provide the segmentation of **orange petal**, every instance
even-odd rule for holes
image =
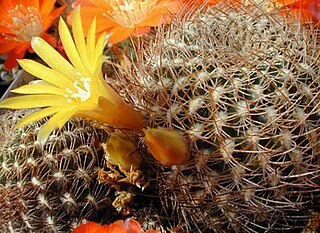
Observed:
[[[104,0],[77,0],[72,4],[74,9],[77,5],[81,4],[81,7],[94,6],[103,8],[107,8],[105,7],[110,5],[106,3],[108,2]]]
[[[52,47],[56,47],[56,40],[54,36],[50,34],[46,33],[43,33],[41,36],[44,40],[48,42]]]
[[[320,21],[320,0],[309,0],[308,3],[308,11],[309,9],[311,16],[312,14],[313,19],[316,23]]]
[[[133,219],[126,219],[125,221],[121,220],[119,220],[113,223],[116,225],[120,226],[127,231],[125,232],[127,233],[142,233],[142,231],[141,227],[139,223]],[[114,233],[116,233],[115,231]]]
[[[96,18],[96,33],[100,33],[112,27],[115,27],[116,25],[113,21],[103,16],[103,12],[104,13],[106,9],[104,8],[99,8],[95,6],[85,6],[81,5],[81,16],[84,32],[86,35],[91,23],[95,16]],[[73,10],[68,16],[68,23],[71,24],[72,14]]]
[[[39,9],[40,13],[42,16],[46,16],[49,15],[52,10],[53,10],[55,2],[57,1],[55,0],[40,0],[40,4]]]
[[[33,6],[34,7],[39,8],[39,0],[27,0],[29,1],[21,0],[12,0],[10,1],[13,7],[14,6],[15,6],[20,4],[27,7],[29,6]]]
[[[12,50],[20,45],[20,42],[15,41],[11,40],[0,39],[0,54],[6,54],[10,52]]]
[[[142,23],[139,24],[146,26],[158,26],[166,22],[167,21],[166,18],[168,19],[171,16],[167,15],[165,18],[164,13],[165,12],[159,11],[153,14],[149,15]]]
[[[148,26],[158,26],[163,23],[172,21],[171,20],[172,16],[178,13],[179,13],[182,8],[182,6],[180,2],[176,1],[172,1],[168,2],[168,0],[166,0],[162,2],[164,3],[159,2],[159,7],[156,7],[153,12],[152,12],[145,18],[141,24],[141,25]]]
[[[11,1],[0,1],[0,10],[1,14],[0,15],[4,14],[2,13],[5,12],[6,12],[10,9],[12,8]],[[6,14],[8,13],[4,13]]]
[[[99,224],[92,222],[88,222],[84,224],[82,224],[73,230],[72,233],[107,233],[106,229],[105,231],[105,226],[103,226]]]
[[[110,38],[108,42],[111,43],[118,43],[126,39],[132,34],[134,29],[130,29],[119,27],[115,27],[110,30],[106,31],[109,33],[112,33]]]
[[[140,28],[136,28],[133,32],[132,35],[137,36],[135,37],[139,37],[145,35],[150,31],[150,27],[138,27]]]
[[[65,8],[65,6],[61,6],[63,7],[58,8],[53,11],[52,11],[50,15],[46,15],[44,14],[42,15],[43,25],[43,31],[47,31],[47,29],[51,26],[53,22],[62,12]]]
[[[25,53],[27,48],[26,48],[24,49],[23,49],[17,52],[16,50],[13,51],[8,53],[7,58],[5,61],[4,65],[6,69],[11,69],[18,65],[17,59],[20,59],[24,57]]]
[[[299,4],[301,4],[302,1],[296,0],[277,0],[273,2],[273,3],[277,5],[286,6],[298,3]]]
[[[6,60],[4,64],[4,67],[9,70],[13,68],[18,65],[17,58],[20,57],[15,54],[10,54]]]
[[[117,224],[110,224],[105,226],[104,227],[104,231],[100,233],[127,233],[126,229],[123,227]]]

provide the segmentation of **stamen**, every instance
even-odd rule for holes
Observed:
[[[66,88],[66,92],[69,94],[66,94],[63,96],[67,98],[67,102],[70,103],[74,100],[80,99],[81,102],[83,102],[90,98],[91,96],[90,81],[92,80],[88,77],[80,77],[79,79],[75,80],[73,84],[74,90],[69,89],[71,88]],[[80,76],[80,72],[75,75]]]
[[[30,41],[32,37],[41,35],[43,29],[42,24],[41,16],[37,8],[32,6],[26,7],[21,4],[17,4],[13,9],[8,10],[8,18],[12,18],[12,23],[4,20],[1,22],[1,26],[5,27],[13,33],[11,34],[2,33],[2,35],[5,39],[19,41]]]
[[[122,26],[122,27],[131,28],[135,27],[135,26],[147,17],[148,13],[152,11],[156,5],[156,1],[152,0],[139,0],[141,1],[135,0],[110,0],[106,2],[111,6],[112,10],[109,10],[104,13],[103,16],[108,18],[113,21]]]

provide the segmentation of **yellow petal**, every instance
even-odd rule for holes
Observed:
[[[25,94],[49,94],[60,95],[64,95],[65,93],[65,91],[57,87],[52,85],[40,84],[28,84],[30,85],[25,85],[15,89],[14,89],[10,91],[14,93]]]
[[[123,138],[118,134],[114,133],[108,140],[106,144],[105,152],[107,153],[108,157],[108,161],[114,165],[116,165],[127,171],[130,171],[131,169],[135,170],[139,169],[140,165],[142,161],[141,155],[138,152],[136,145],[127,138]]]
[[[72,117],[73,117],[77,110],[77,106],[72,106],[74,107],[69,108],[67,112],[66,110],[60,112],[55,115],[55,116],[57,115],[57,119],[58,123],[57,126],[60,130],[68,120]],[[60,119],[58,119],[59,116]]]
[[[68,27],[62,18],[60,18],[58,30],[59,30],[59,35],[65,51],[69,59],[75,68],[76,70],[80,71],[83,75],[87,76],[89,74],[88,73],[83,64],[75,45],[72,37],[68,28]]]
[[[74,9],[72,17],[72,30],[74,39],[78,52],[83,63],[87,68],[87,70],[89,70],[88,68],[89,62],[87,54],[87,51],[85,42],[85,38],[82,25],[80,14],[80,7],[78,6]]]
[[[49,68],[39,63],[32,60],[26,59],[22,59],[24,60],[18,60],[18,61],[22,68],[28,72],[29,73],[45,81],[63,89],[67,88],[65,87],[73,86],[73,82],[71,81],[66,77],[55,70]]]
[[[101,94],[102,92],[101,96],[104,98],[108,99],[115,103],[115,102],[124,101],[120,95],[107,83],[106,82],[102,76],[102,72],[98,73],[100,74],[99,76],[95,76],[95,77],[99,77],[94,80],[97,82],[97,89],[98,87]],[[101,68],[100,69],[101,71]]]
[[[53,106],[55,107],[49,107],[30,114],[26,116],[18,122],[18,124],[14,127],[18,128],[28,124],[32,122],[34,122],[56,113],[62,110],[63,107],[58,108],[60,107]]]
[[[106,38],[106,33],[103,33],[98,39],[96,44],[94,57],[97,59],[95,62],[95,64],[98,63],[98,59],[101,59],[101,56],[103,53],[104,48],[106,44],[107,36]]]
[[[44,145],[47,140],[47,139],[54,129],[59,128],[61,128],[70,118],[74,113],[76,109],[72,109],[67,111],[62,111],[57,113],[50,118],[40,129],[38,133],[38,136],[37,141],[41,144],[39,145]]]
[[[96,78],[92,81],[98,81],[96,80],[101,79],[105,84],[105,81],[102,74],[102,70],[101,68],[103,64],[107,59],[106,56],[102,55],[101,54],[98,58],[97,56],[95,62],[96,66],[95,64],[95,69],[93,74],[93,78],[94,77]]]
[[[94,70],[96,66],[95,61],[95,50],[96,36],[95,38],[96,30],[96,18],[94,18],[92,23],[91,24],[89,28],[86,43],[87,41],[87,53],[89,61],[91,68],[90,72],[93,76],[95,70]]]
[[[19,109],[30,108],[34,108],[50,106],[61,106],[66,105],[66,98],[62,96],[50,95],[26,95],[28,96],[23,96],[13,97],[5,99],[1,102],[0,103],[0,108]]]
[[[31,45],[33,49],[37,54],[39,56],[46,62],[49,66],[65,76],[66,77],[72,80],[76,73],[76,71],[72,65],[60,54],[44,40],[42,38],[38,37],[33,37],[31,41]]]
[[[186,163],[189,159],[189,151],[186,139],[181,135],[179,131],[169,129],[165,128],[149,128],[144,130],[145,135],[144,139],[150,152],[155,159],[163,165],[168,166],[182,164]]]

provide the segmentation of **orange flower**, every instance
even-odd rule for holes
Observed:
[[[282,13],[290,17],[297,17],[303,22],[305,22],[312,21],[316,23],[319,22],[320,18],[320,0],[275,0],[274,3],[275,7],[281,9]]]
[[[56,17],[63,11],[64,7],[61,7],[53,11],[55,0],[0,0],[0,54],[8,55],[5,64],[6,68],[10,69],[17,65],[16,59],[22,58],[27,50],[32,51],[30,44],[32,37],[37,36],[41,37],[52,44],[56,43],[54,37],[46,33],[47,30],[51,25]]]
[[[169,22],[172,16],[180,11],[181,4],[179,0],[75,0],[74,6],[81,4],[81,13],[84,29],[88,29],[90,23],[95,16],[97,21],[97,33],[103,32],[112,33],[109,42],[112,43],[117,43],[122,41],[132,35],[137,36],[141,36],[147,34],[151,27],[157,26]]]
[[[119,220],[113,223],[114,224],[102,225],[92,222],[88,222],[84,224],[81,224],[78,228],[74,229],[72,233],[144,233],[144,231],[141,228],[140,224],[136,221],[132,219],[128,219],[124,221],[123,220]],[[160,231],[154,230],[147,230],[145,233],[161,233]]]

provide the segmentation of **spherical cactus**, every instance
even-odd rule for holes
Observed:
[[[112,221],[112,215],[116,212],[112,204],[112,195],[111,188],[106,184],[100,184],[97,179],[99,170],[106,168],[102,150],[99,144],[105,141],[108,135],[102,130],[95,129],[87,122],[75,119],[68,122],[61,131],[56,131],[42,148],[36,141],[37,133],[42,122],[34,123],[16,130],[13,129],[18,120],[26,115],[26,111],[8,112],[1,114],[0,123],[2,127],[0,143],[0,159],[1,163],[0,176],[0,195],[1,199],[0,208],[0,223],[2,232],[69,232],[84,219],[104,223]]]
[[[319,97],[320,89],[320,46],[316,32],[309,27],[305,27],[298,22],[288,20],[276,13],[272,15],[260,9],[252,8],[248,10],[216,7],[200,10],[174,22],[167,28],[160,29],[154,38],[141,51],[137,51],[137,60],[133,62],[132,69],[119,72],[119,80],[113,85],[147,116],[149,127],[164,127],[178,129],[188,137],[192,161],[184,165],[168,167],[159,166],[158,182],[163,206],[183,232],[272,232],[304,227],[309,218],[308,209],[319,205],[320,189],[320,101]]]

